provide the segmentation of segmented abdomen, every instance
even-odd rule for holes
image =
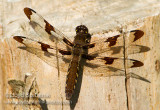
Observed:
[[[66,80],[66,85],[65,89],[66,97],[67,101],[68,99],[69,101],[72,96],[74,92],[75,87],[77,82],[78,74],[79,66],[80,56],[76,55],[73,55],[73,57],[70,63],[68,70],[68,74]]]

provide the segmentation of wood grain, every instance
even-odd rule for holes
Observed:
[[[159,13],[160,7],[160,3],[156,0],[149,1],[145,0],[141,1],[137,0],[132,0],[127,2],[124,0],[97,1],[99,0],[88,1],[82,0],[83,1],[58,0],[50,0],[40,1],[36,0],[32,1],[28,0],[10,1],[2,1],[0,7],[2,13],[0,15],[0,83],[0,102],[0,109],[4,110],[21,109],[41,109],[37,107],[9,104],[5,104],[10,100],[5,95],[11,93],[11,89],[8,83],[8,80],[13,79],[20,80],[24,80],[26,73],[32,73],[26,80],[26,90],[27,92],[35,77],[39,88],[40,94],[46,96],[40,100],[45,100],[51,104],[43,105],[43,110],[57,110],[61,109],[68,110],[71,108],[77,110],[81,109],[88,110],[100,109],[117,110],[158,110],[160,107],[160,75],[159,77],[160,69],[160,30],[160,17]],[[98,39],[115,35],[122,29],[126,31],[134,29],[139,29],[144,31],[145,35],[135,44],[146,46],[150,48],[148,52],[132,54],[132,55],[126,53],[132,50],[126,50],[125,57],[132,58],[144,62],[144,66],[140,68],[130,69],[126,69],[125,73],[134,73],[149,80],[152,83],[148,83],[134,78],[127,79],[127,83],[125,85],[125,76],[101,77],[95,77],[83,74],[82,82],[79,86],[80,91],[78,99],[73,100],[73,104],[69,104],[65,97],[65,90],[66,72],[60,72],[60,76],[58,76],[57,67],[52,67],[39,58],[32,54],[17,47],[22,45],[13,40],[12,36],[17,35],[21,35],[30,37],[37,36],[29,25],[26,17],[23,12],[23,8],[27,6],[31,7],[45,18],[48,22],[52,24],[67,35],[72,39],[75,34],[75,28],[77,25],[84,24],[88,27],[91,33]],[[129,40],[125,34],[125,47],[129,41]],[[48,99],[47,96],[51,96]]]

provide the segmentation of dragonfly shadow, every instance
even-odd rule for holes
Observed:
[[[77,79],[77,83],[75,88],[74,93],[71,99],[70,100],[70,106],[71,110],[74,110],[75,107],[77,102],[78,102],[79,95],[80,93],[81,87],[83,76],[83,69],[86,61],[87,60],[82,58],[80,62],[81,66],[79,68],[79,75]]]
[[[79,70],[79,75],[77,79],[77,83],[75,87],[74,93],[71,99],[70,100],[70,108],[73,110],[74,110],[75,107],[78,101],[79,96],[81,88],[83,76],[83,72],[84,66],[87,66],[93,68],[97,68],[101,66],[101,65],[96,64],[92,64],[86,63],[86,59],[82,58],[80,62],[81,67],[80,65]],[[48,64],[52,66],[53,66],[53,63],[54,62],[55,62],[55,59],[54,59],[51,58],[57,56],[56,55],[52,53],[45,51],[41,51],[35,48],[34,47],[34,51],[31,51],[33,50],[27,47],[17,47],[23,50],[25,50],[31,53],[36,55],[38,57],[44,61]],[[150,81],[134,73],[130,73],[125,76],[125,71],[120,69],[108,66],[105,68],[107,68],[114,73],[115,71],[115,74],[107,75],[109,76],[105,75],[104,76],[104,77],[115,76],[124,76],[128,78],[129,77],[135,78],[146,82],[150,83]],[[131,47],[137,48],[134,50],[133,48],[132,51],[127,51],[129,52],[128,54],[142,53],[145,52],[149,51],[150,49],[149,47],[140,45],[131,45]],[[110,50],[104,49],[96,52],[91,55],[99,56],[98,55],[99,53],[103,53],[108,51],[112,51],[111,52],[114,57],[114,53],[115,55],[119,53],[120,53],[121,49],[123,49],[123,46],[118,46],[116,47],[110,48]],[[41,103],[41,107],[45,108],[44,109],[44,110],[48,110],[47,106],[45,104],[47,103],[43,103],[42,105]],[[67,59],[61,57],[64,62],[69,63],[70,61],[71,60]],[[49,59],[51,61],[51,59],[53,60],[53,62],[50,62],[49,63]],[[42,53],[45,56],[43,57],[42,58]],[[119,72],[120,70],[120,74],[116,74]],[[38,100],[42,101],[41,99]],[[124,74],[121,74],[122,73]]]
[[[26,46],[22,46],[17,48],[30,52],[28,53],[31,53],[35,55],[45,62],[51,66],[53,66],[54,68],[55,64],[55,60],[56,56],[62,58],[62,59],[65,63],[69,63],[70,61],[70,60],[64,57],[58,56],[55,54],[51,53],[47,51],[42,51],[38,49],[34,48],[24,47]]]
[[[48,110],[47,103],[47,101],[45,100],[40,99],[42,98],[38,98],[39,102],[40,105],[42,110]]]
[[[147,52],[150,51],[150,48],[146,46],[143,46],[143,45],[131,45],[127,47],[126,49],[128,49],[128,54],[144,53],[143,52]],[[109,51],[112,51],[112,55],[120,53],[121,50],[123,49],[123,46],[111,47]],[[129,50],[129,49],[131,49]],[[132,50],[130,51],[130,50]]]
[[[125,70],[119,69],[112,67],[108,66],[107,68],[109,68],[113,73],[113,74],[105,75],[104,74],[105,77],[116,76],[125,76],[127,78],[133,78],[138,79],[145,82],[150,83],[151,83],[149,80],[143,77],[132,72],[130,72],[125,75]],[[114,73],[115,73],[116,74],[114,74]]]
[[[140,48],[140,51],[137,53],[141,53],[150,51],[150,48],[146,46],[140,45],[133,45],[131,46],[135,46]]]
[[[100,54],[107,52],[109,52],[111,54],[109,55],[121,57],[124,55],[120,52],[122,52],[122,49],[124,49],[124,46],[116,46],[114,47],[110,47],[110,49],[106,48],[96,51],[91,55],[98,56]],[[129,53],[126,53],[130,55],[131,54],[141,53],[150,51],[150,48],[146,46],[140,45],[130,45],[127,47],[125,48],[129,51],[126,51]]]

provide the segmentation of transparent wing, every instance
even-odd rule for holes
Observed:
[[[27,38],[23,36],[15,36],[13,37],[16,41],[21,42],[19,43],[26,45],[23,47],[19,47],[19,48],[27,51],[31,53],[36,55],[38,57],[44,61],[48,64],[54,67],[58,66],[57,65],[57,58],[61,59],[60,60],[60,64],[61,66],[59,67],[63,67],[62,70],[63,71],[67,71],[67,68],[63,68],[67,66],[69,62],[71,57],[71,52],[66,50],[62,50],[62,49],[51,46],[47,44],[41,43],[43,42],[38,42],[34,40]],[[66,66],[64,66],[65,64]]]
[[[121,75],[123,74],[124,76],[124,68],[131,68],[139,67],[143,66],[143,63],[140,61],[132,59],[127,59],[112,57],[96,57],[95,59],[95,56],[87,56],[89,57],[93,57],[89,59],[91,60],[88,60],[87,59],[86,64],[84,68],[84,72],[93,76],[108,76],[117,75]],[[126,66],[124,67],[124,62],[126,62]]]
[[[89,54],[92,55],[98,55],[102,56],[107,54],[108,56],[112,56],[111,55],[115,57],[121,57],[123,56],[124,46],[123,34],[118,34],[120,35],[116,35],[112,37],[107,38],[103,38],[99,40],[94,41],[96,42],[91,42],[91,43],[84,46],[84,47],[89,48]],[[130,33],[130,36],[128,37],[129,41],[128,46],[126,46],[127,49],[131,48],[135,47],[134,48],[134,51],[133,51],[130,49],[129,54],[135,53],[142,52],[142,49],[144,53],[144,51],[148,51],[148,48],[143,46],[134,45],[134,41],[135,42],[141,38],[144,34],[144,32],[140,30],[134,30],[127,33]]]
[[[24,7],[24,12],[30,21],[30,23],[32,27],[35,31],[41,38],[39,39],[42,39],[48,43],[48,41],[52,41],[53,42],[58,41],[60,43],[65,43],[69,46],[72,46],[73,45],[71,41],[72,40],[68,40],[70,39],[68,38],[62,33],[57,29],[47,22],[42,16],[37,13],[32,9],[26,7],[25,9]]]

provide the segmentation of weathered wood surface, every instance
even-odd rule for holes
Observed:
[[[11,94],[11,89],[7,81],[11,79],[21,80],[23,81],[26,73],[31,73],[32,75],[27,77],[26,86],[27,91],[35,77],[38,84],[40,94],[45,96],[40,99],[45,100],[51,104],[43,105],[43,109],[45,108],[51,110],[58,109],[70,109],[70,104],[65,98],[65,87],[66,73],[62,72],[58,75],[56,67],[52,67],[34,55],[32,54],[17,48],[17,47],[22,45],[13,40],[12,36],[16,35],[33,36],[37,36],[29,25],[26,17],[23,12],[23,8],[27,6],[32,8],[35,10],[61,31],[72,38],[75,34],[74,30],[77,25],[84,24],[88,27],[93,36],[100,36],[108,37],[114,35],[119,32],[121,28],[125,30],[138,29],[144,30],[145,34],[137,43],[137,45],[141,45],[149,47],[151,50],[145,53],[140,53],[129,55],[126,53],[127,57],[142,61],[144,62],[144,66],[140,68],[130,69],[125,70],[127,73],[132,72],[150,80],[151,84],[137,79],[131,78],[127,80],[127,85],[125,85],[125,76],[103,77],[95,77],[87,75],[84,73],[78,100],[79,101],[73,100],[73,104],[71,104],[71,108],[75,108],[75,110],[81,109],[90,110],[98,109],[117,110],[158,110],[160,107],[160,75],[159,77],[160,69],[160,31],[160,18],[159,14],[160,6],[160,2],[156,0],[149,1],[145,0],[141,1],[137,0],[128,1],[124,0],[114,0],[102,1],[97,0],[89,1],[82,0],[82,1],[74,1],[64,0],[58,1],[49,0],[41,1],[10,0],[6,1],[1,1],[0,7],[1,11],[0,16],[0,84],[0,99],[2,103],[0,103],[0,109],[4,110],[17,109],[30,109],[34,107],[10,104],[5,104],[13,99],[7,99],[6,94]],[[127,36],[125,41],[127,46]],[[125,86],[127,86],[127,94],[126,90]],[[39,109],[39,106],[34,108]],[[47,96],[51,96],[48,99]],[[126,100],[128,95],[128,101]]]

